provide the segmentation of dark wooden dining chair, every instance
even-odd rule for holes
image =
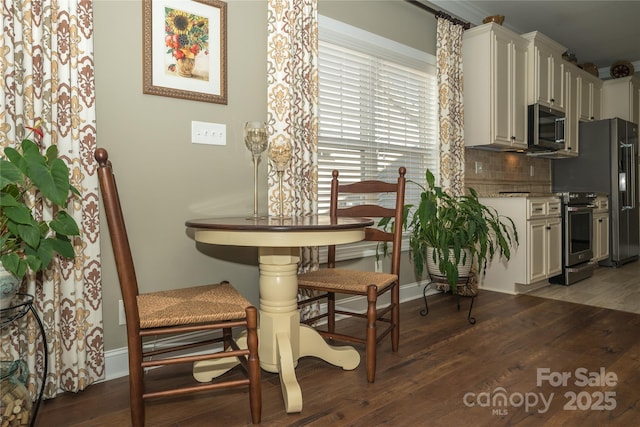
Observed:
[[[144,400],[186,394],[198,391],[248,386],[251,418],[254,424],[259,424],[261,417],[261,386],[257,330],[257,310],[226,281],[216,284],[145,293],[139,293],[136,275],[115,179],[106,149],[98,148],[94,155],[98,165],[99,183],[116,264],[125,311],[128,347],[131,420],[134,427],[145,426]],[[236,356],[248,377],[237,379],[220,378],[207,383],[200,383],[156,391],[147,391],[144,381],[144,371],[148,368],[185,363],[192,364],[197,361],[219,359]],[[193,334],[202,336],[200,341],[159,349],[145,349],[143,339],[167,335],[176,336],[176,334],[189,334],[188,341],[194,341]],[[247,335],[247,349],[240,349],[232,335],[232,328],[245,328]],[[175,352],[188,350],[205,345],[212,349],[206,354],[177,356]]]
[[[392,351],[397,352],[399,345],[399,281],[406,171],[405,167],[400,167],[397,183],[370,180],[347,184],[340,184],[338,179],[339,173],[336,169],[332,172],[330,214],[334,217],[352,217],[393,218],[395,223],[392,232],[372,227],[366,228],[365,241],[392,242],[391,273],[364,271],[336,268],[336,253],[335,246],[328,246],[327,268],[298,275],[299,288],[314,291],[314,296],[300,302],[300,307],[313,302],[327,299],[327,311],[302,322],[311,325],[324,337],[333,340],[353,342],[365,344],[367,380],[371,383],[375,382],[377,344],[387,335],[391,334]],[[366,324],[361,335],[354,336],[336,332],[336,314],[366,319]],[[367,304],[365,312],[336,308],[336,294],[360,295],[366,298]],[[395,193],[395,203],[391,209],[369,201],[373,197],[378,198],[379,193]],[[386,293],[390,293],[390,302],[377,307],[379,297]],[[377,323],[387,326],[378,331]],[[326,328],[320,321],[326,318]]]

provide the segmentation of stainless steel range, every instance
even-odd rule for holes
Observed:
[[[563,249],[562,253],[563,269],[562,274],[549,279],[550,282],[568,285],[592,276],[595,264],[591,263],[593,256],[593,217],[594,201],[598,194],[591,192],[561,192],[562,205]]]

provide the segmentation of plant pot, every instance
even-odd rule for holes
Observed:
[[[0,309],[5,309],[10,306],[12,301],[20,286],[21,281],[11,273],[8,271],[0,263]]]
[[[426,262],[428,272],[433,281],[442,281],[447,282],[447,277],[441,272],[437,263],[433,261],[433,253],[435,249],[431,247],[427,247]],[[466,263],[462,264],[465,259],[464,254],[461,254],[461,258],[458,264],[458,268],[459,280],[465,278],[469,278],[472,262],[471,252],[467,249],[462,249],[466,254]],[[456,259],[452,249],[449,249],[449,259]]]

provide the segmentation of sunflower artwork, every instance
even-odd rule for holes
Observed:
[[[209,33],[209,18],[192,14],[181,10],[165,7],[165,44],[167,48],[166,71],[167,73],[187,78],[196,78],[207,81],[209,77],[208,65],[210,61],[206,59],[199,62],[198,58],[209,55],[208,45]]]
[[[226,2],[219,0],[143,0],[143,93],[148,94],[223,104],[227,105],[227,73]]]

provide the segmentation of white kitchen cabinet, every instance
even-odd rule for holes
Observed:
[[[497,24],[489,23],[465,31],[462,49],[465,79],[464,90],[465,118],[464,124],[465,138],[465,146],[486,148],[498,150],[523,150],[527,148],[527,105],[526,94],[528,77],[527,64],[527,46],[528,42],[515,33]]]
[[[562,227],[561,222],[561,218],[557,217],[529,221],[527,232],[527,242],[530,255],[528,259],[529,264],[527,281],[523,284],[527,285],[534,283],[562,273],[561,252]]]
[[[513,249],[509,261],[496,258],[489,264],[485,275],[479,278],[479,286],[483,289],[513,294],[524,293],[547,284],[547,278],[562,274],[562,239],[561,206],[560,198],[555,196],[543,197],[512,197],[506,196],[481,198],[481,202],[487,206],[495,208],[500,215],[508,216],[514,221],[519,239],[519,246]]]
[[[565,75],[565,92],[566,96],[565,121],[565,148],[561,150],[565,157],[576,157],[579,153],[579,100],[580,83],[577,71],[568,66]]]
[[[606,119],[618,117],[624,120],[626,120],[640,125],[640,78],[633,76],[604,81],[602,92],[602,118]]]
[[[590,121],[599,120],[601,116],[601,95],[603,83],[599,78],[587,72],[576,67],[577,80],[578,112],[578,119],[581,121]]]
[[[537,103],[561,111],[565,111],[565,67],[566,61],[562,58],[562,54],[566,51],[566,48],[538,31],[527,33],[521,36],[529,41],[528,54],[528,67],[530,75],[527,96],[529,104]]]
[[[598,196],[594,202],[595,206],[593,216],[593,261],[599,261],[608,258],[609,254],[609,219],[608,196]]]

